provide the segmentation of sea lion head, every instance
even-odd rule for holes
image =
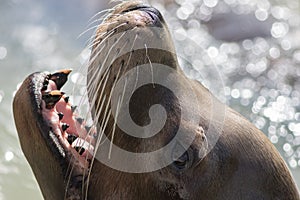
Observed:
[[[88,76],[87,81],[89,99],[93,112],[94,121],[97,122],[98,138],[98,144],[89,184],[89,198],[95,197],[104,199],[117,198],[142,199],[189,198],[189,190],[186,184],[193,171],[203,162],[208,149],[208,144],[205,132],[208,127],[204,119],[209,118],[208,111],[211,103],[210,96],[205,97],[207,90],[203,87],[203,98],[194,93],[195,83],[191,83],[184,75],[179,66],[173,42],[166,24],[160,12],[156,9],[139,1],[132,1],[122,3],[114,8],[112,12],[107,15],[103,22],[97,29],[95,38],[92,44],[92,51],[88,68]],[[199,105],[200,101],[206,101],[207,107],[201,109]],[[112,183],[105,180],[118,180]]]
[[[100,199],[123,198],[131,199],[150,198],[188,198],[188,192],[185,186],[184,177],[192,172],[204,159],[208,146],[205,132],[207,124],[200,124],[198,120],[202,119],[201,112],[205,113],[206,108],[200,112],[198,104],[199,96],[192,93],[193,87],[185,77],[179,68],[174,46],[167,26],[161,14],[158,10],[139,1],[132,1],[119,4],[108,14],[97,30],[92,45],[92,51],[87,71],[87,80],[88,95],[94,124],[88,127],[86,121],[78,116],[75,106],[72,106],[68,96],[60,90],[66,82],[71,70],[63,70],[53,73],[45,72],[38,72],[28,76],[16,93],[13,104],[14,117],[22,149],[36,177],[45,199]]]

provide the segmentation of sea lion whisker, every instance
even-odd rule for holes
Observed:
[[[122,24],[121,24],[116,27],[115,27],[111,30],[107,32],[105,32],[101,34],[99,34],[96,30],[94,34],[95,35],[92,35],[88,41],[89,43],[89,40],[91,44],[86,47],[86,48],[91,49],[89,48],[94,48],[97,44],[99,47],[102,43],[102,41],[104,41],[108,38],[113,34],[114,34],[115,30],[120,27],[126,24],[124,23]],[[101,40],[96,40],[99,38],[105,36],[103,35],[107,35]],[[97,46],[96,49],[94,50],[97,50]],[[97,51],[100,52],[102,51]],[[91,58],[90,60],[92,60]]]
[[[95,150],[93,151],[96,153],[101,145],[102,144],[101,141],[104,134],[104,131],[107,125],[109,120],[109,117],[108,118],[107,116],[106,120],[102,120],[102,122],[100,126],[99,135],[97,139],[96,143],[94,147]],[[85,196],[87,198],[89,186],[90,178],[91,174],[91,170],[89,170],[88,173],[87,178],[87,182]],[[95,160],[95,155],[94,155],[91,160],[90,165],[91,169],[93,165]],[[108,117],[111,113],[111,109],[108,114]],[[94,126],[96,126],[96,121],[95,119]],[[104,142],[107,140],[105,139],[103,142]],[[99,116],[96,117],[99,118]],[[102,129],[103,127],[104,129]],[[99,114],[100,116],[100,113]]]
[[[107,103],[105,108],[102,121],[105,121],[109,119],[110,116],[111,115],[106,113],[111,113],[110,105],[111,104]],[[97,110],[96,108],[95,114],[96,112],[96,117],[95,121],[99,121],[99,119],[102,109],[101,110]],[[109,96],[107,102],[110,102],[111,101],[112,93],[113,95],[113,90],[111,90],[109,94]],[[117,79],[115,80],[114,81],[112,88],[114,88],[117,82]],[[100,126],[100,129],[103,130],[104,133],[106,126],[105,124],[105,127]],[[120,68],[118,73],[120,73],[120,69],[121,70]],[[103,100],[102,103],[104,102]]]
[[[137,36],[136,34],[132,44],[130,53],[129,57],[127,61],[127,63],[125,67],[125,71],[126,71],[128,66],[129,66],[129,63],[131,59],[132,55],[132,51],[136,42],[137,38]],[[137,29],[137,27],[135,27],[131,30],[133,30]]]
[[[93,49],[95,46],[99,46],[98,47],[95,48],[97,49],[99,47],[100,47],[100,46],[103,40],[104,42],[105,38],[102,40],[94,41],[90,39],[87,41],[87,45],[88,44],[86,48],[89,49]],[[114,29],[106,33],[103,33],[102,36],[106,35],[107,33],[107,36],[104,36],[108,38],[110,36],[114,34]],[[97,34],[96,32],[95,35],[92,36],[97,36]],[[89,43],[90,41],[90,45]],[[91,59],[90,60],[91,62]]]
[[[87,30],[82,33],[81,34],[80,36],[93,29],[96,27],[96,28],[100,26],[98,25],[110,25],[115,23],[119,23],[117,22],[109,23],[101,23],[94,26],[93,27],[89,27],[89,26],[90,26],[95,23],[99,21],[103,22],[102,21],[104,20],[102,19],[98,19],[94,21],[88,26],[89,28],[86,28],[89,30]],[[107,33],[103,33],[98,35],[97,30],[95,30],[92,36],[89,37],[85,43],[86,45],[91,44],[92,44],[95,38],[100,37],[101,37]]]
[[[97,31],[96,31],[100,24],[103,25],[101,26],[105,25],[109,25],[114,24],[119,22],[112,22],[110,23],[103,23],[101,24],[101,23],[88,28],[80,34],[79,35],[77,38],[78,39],[84,35],[88,32],[94,29],[95,29],[95,30],[92,36],[90,37],[89,38],[85,43],[87,45],[93,42],[94,38],[97,36],[99,37],[100,35],[100,37],[106,34],[107,33],[105,33],[98,35]],[[99,21],[103,21],[100,19],[96,19],[98,20],[93,21],[93,23],[89,25],[91,25]]]
[[[111,138],[109,152],[108,157],[110,160],[111,156],[112,146],[115,132],[116,126],[116,125],[118,118],[119,113],[120,105],[123,101],[124,96],[125,94],[125,90],[127,85],[127,81],[125,81],[122,97],[118,99],[118,102],[116,110],[115,117],[113,125],[112,136]],[[112,88],[115,88],[117,81],[121,71],[121,67],[119,67],[119,71],[118,72],[117,77],[114,81],[114,84],[113,84]]]
[[[98,67],[95,72],[96,73],[93,73],[89,80],[89,82],[87,84],[88,92],[91,91],[89,92],[94,92],[94,87],[92,87],[96,84],[92,84],[93,82],[98,81],[99,81],[99,77],[101,77],[101,74],[97,71],[100,71],[100,67]],[[109,68],[107,68],[104,73],[102,78],[100,78],[100,82],[99,85],[103,84],[102,83],[103,78],[105,77],[107,76],[105,76],[108,71],[109,73]],[[87,65],[89,66],[92,64]]]
[[[111,137],[109,150],[108,155],[108,159],[111,159],[111,155],[113,142],[115,132],[117,120],[119,112],[120,106],[119,108],[121,100],[119,97],[118,101],[115,115],[115,119],[112,127],[112,135]]]
[[[90,38],[89,40],[88,38],[87,44],[90,44],[87,47],[88,49],[93,48],[96,46],[101,46],[100,45],[103,43],[101,42],[105,42],[107,38],[108,38],[115,33],[116,30],[121,27],[125,25],[126,25],[126,23],[122,23],[115,27],[111,30],[107,32],[105,32],[101,34],[97,33],[97,30]],[[106,36],[100,40],[96,38],[101,38],[102,36]],[[98,51],[99,54],[102,51]],[[91,58],[90,60],[92,61],[93,59]],[[97,47],[96,48],[95,50],[94,48],[94,52],[97,48]]]
[[[148,54],[148,49],[147,44],[144,44],[146,53],[145,54],[147,59],[148,59],[150,66],[152,80],[153,88],[155,87],[154,82],[154,77],[153,66],[150,58]]]
[[[73,162],[69,162],[67,169],[67,172],[65,177],[66,185],[64,197],[64,199],[67,199],[67,196],[69,196],[68,193],[70,192],[71,180],[73,176],[73,172],[75,168],[75,165],[74,164],[70,164],[74,162],[75,157],[73,155],[70,160]]]
[[[100,26],[99,25],[98,23],[97,25],[95,25],[86,29],[86,30],[79,34],[80,35],[76,38],[78,39],[84,35],[91,30],[95,29]]]
[[[88,21],[89,24],[94,18],[95,18],[104,13],[106,13],[103,15],[106,15],[115,9],[110,8],[108,9],[106,9],[98,12],[91,17]]]
[[[136,34],[132,44],[131,49],[128,60],[127,59],[127,63],[125,67],[125,71],[126,71],[129,65],[129,63],[131,59],[133,53],[132,51],[134,46],[137,39],[137,35]],[[137,74],[135,85],[133,89],[132,94],[133,94],[136,88],[138,81],[138,72],[139,66],[136,66]],[[138,27],[134,27],[132,30],[136,29]]]
[[[105,58],[104,59],[102,66],[100,69],[99,73],[96,74],[100,74],[98,76],[102,74],[103,74],[103,70],[104,70],[108,69],[105,67],[108,57],[110,53],[114,47],[126,33],[127,32],[123,32],[122,34],[118,39],[110,48]],[[110,62],[114,62],[114,58],[113,60]],[[109,64],[109,65],[110,66],[112,63]],[[100,88],[100,85],[99,86]]]
[[[103,38],[101,39],[103,40],[96,40],[96,43],[95,41],[89,46],[86,48],[95,48],[93,47],[97,46],[95,50],[96,50],[98,51],[96,55],[95,54],[93,58],[90,59],[90,63],[93,63],[94,59],[95,56],[96,57],[102,52],[97,50],[97,49],[102,43],[103,42],[105,42],[105,40],[115,33],[116,29],[117,29],[127,24],[125,23],[123,23],[119,25],[108,32],[107,33],[103,33],[102,36],[106,35],[106,34],[108,35]],[[96,34],[95,37],[97,38],[102,37],[98,35],[100,34]]]
[[[99,101],[101,101],[101,104],[97,104],[99,105],[103,104],[105,99],[105,97],[103,100],[104,88],[103,86],[101,89],[101,91],[99,97]],[[96,95],[92,98],[91,102],[91,106],[92,108],[94,104],[95,106],[95,104],[97,97]],[[108,77],[107,75],[104,81],[104,84],[102,85],[106,85],[108,80],[109,75]],[[97,86],[96,91],[92,91],[92,92],[96,92],[98,93],[100,89],[100,87],[98,87]],[[100,108],[96,107],[95,109],[98,110],[100,109],[100,111],[102,110],[100,106]],[[111,70],[106,70],[109,71]],[[102,83],[102,80],[101,81]]]

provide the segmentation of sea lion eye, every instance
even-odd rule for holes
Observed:
[[[174,148],[172,154],[172,161],[173,159],[172,167],[173,167],[177,170],[184,170],[188,168],[192,165],[193,160],[193,156],[191,155],[194,155],[189,152],[189,149],[185,151],[184,150],[182,146],[180,144],[176,144]],[[183,154],[182,154],[183,150],[184,152]],[[182,155],[180,155],[181,153]]]
[[[187,152],[186,152],[176,160],[173,162],[174,168],[175,166],[178,170],[182,170],[186,168],[187,168],[187,167],[189,160],[189,156]]]

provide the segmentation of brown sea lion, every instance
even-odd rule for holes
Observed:
[[[45,199],[205,199],[300,199],[299,194],[288,169],[277,151],[264,134],[240,115],[218,101],[207,89],[197,82],[186,78],[179,67],[173,44],[166,25],[159,11],[138,1],[130,1],[117,5],[98,28],[92,46],[92,52],[88,69],[88,94],[95,126],[84,127],[85,121],[77,116],[66,95],[60,91],[71,71],[65,70],[53,74],[45,73],[36,73],[29,76],[17,92],[13,103],[15,120],[22,148],[34,172]]]

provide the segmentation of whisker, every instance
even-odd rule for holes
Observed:
[[[106,14],[111,12],[115,9],[111,8],[110,9],[106,9],[98,12],[89,19],[88,22],[89,23],[95,18],[102,14],[106,12]]]
[[[146,44],[143,45],[145,45],[146,55],[147,58],[149,62],[150,66],[151,73],[152,79],[153,88],[155,88],[154,82],[154,78],[153,67],[152,63],[148,54],[148,49]]]
[[[78,39],[91,30],[96,28],[100,25],[98,24],[96,25],[91,27],[79,34],[80,35],[76,38]]]
[[[121,100],[119,98],[116,110],[114,123],[113,126],[111,141],[109,151],[108,157],[110,160],[111,156],[111,153],[113,141],[114,136],[115,132],[116,125],[119,112],[119,109],[120,103],[123,103],[119,101]],[[112,87],[111,94],[112,96],[113,88],[114,90],[116,84],[121,71],[121,67],[120,67],[118,72],[116,80],[115,79],[114,83]],[[125,89],[127,84],[127,80],[124,85],[124,89],[123,92]]]

